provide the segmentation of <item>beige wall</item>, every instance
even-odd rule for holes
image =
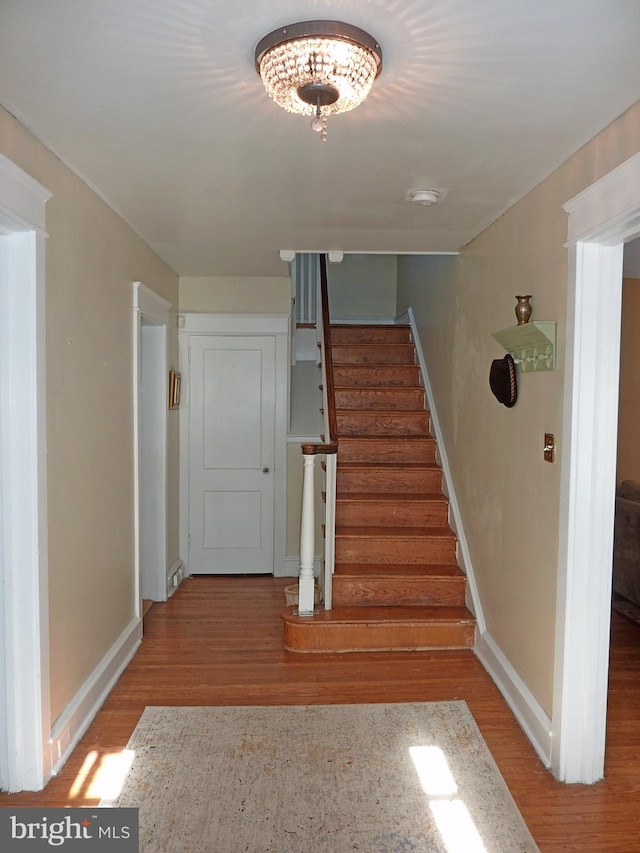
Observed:
[[[552,695],[561,445],[554,465],[542,461],[543,433],[561,434],[567,290],[567,219],[561,204],[640,150],[640,102],[619,118],[464,249],[459,258],[423,259],[398,259],[398,312],[412,305],[416,313],[470,551],[489,632],[547,713],[551,713]],[[519,399],[513,410],[500,406],[489,390],[488,377],[491,361],[505,354],[490,333],[514,324],[515,293],[532,293],[533,319],[558,321],[557,370],[519,376]]]
[[[397,260],[395,255],[346,255],[340,264],[328,264],[327,276],[330,317],[332,321],[368,319],[387,320],[395,317]]]
[[[617,482],[628,479],[640,481],[640,442],[638,438],[640,431],[640,383],[638,379],[638,367],[640,360],[640,280],[636,278],[624,278],[623,283],[623,292],[621,338],[619,420],[618,435]]]
[[[291,282],[289,277],[181,277],[179,284],[179,308],[181,312],[272,314],[289,314],[291,309]]]
[[[18,123],[0,107],[0,151],[54,194],[46,206],[46,304],[47,416],[51,702],[52,719],[57,718],[134,617],[133,446],[132,439],[132,282],[138,279],[177,306],[178,278],[104,202]],[[178,559],[178,517],[177,494],[178,423],[172,412],[170,419],[169,520],[168,561]],[[171,360],[176,362],[177,336],[171,325]]]

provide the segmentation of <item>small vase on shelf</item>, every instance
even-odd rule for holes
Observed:
[[[529,301],[532,295],[516,295],[517,304],[515,308],[515,313],[517,320],[517,324],[520,325],[528,323],[532,311],[532,307]]]

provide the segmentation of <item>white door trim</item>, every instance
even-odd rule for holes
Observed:
[[[228,336],[233,335],[252,336],[273,335],[275,339],[276,393],[275,461],[274,470],[274,575],[287,577],[286,550],[286,474],[288,411],[289,337],[290,318],[288,314],[244,315],[193,313],[183,313],[178,316],[180,366],[182,381],[180,413],[180,505],[183,509],[180,515],[180,550],[182,555],[187,555],[185,561],[188,575],[189,533],[189,518],[186,509],[189,504],[189,367],[188,359],[190,335],[216,334]]]
[[[167,338],[171,304],[141,282],[135,281],[133,285],[133,410],[134,454],[134,521],[135,553],[135,615],[140,618],[142,597],[141,580],[142,552],[141,518],[143,506],[153,507],[153,541],[151,545],[156,559],[158,576],[153,578],[154,600],[167,600],[167,513],[168,503],[167,484],[168,372],[167,353],[168,349]],[[155,325],[163,327],[164,335],[154,359],[154,364],[145,366],[153,369],[152,387],[154,399],[152,405],[157,414],[153,427],[156,432],[153,441],[164,461],[164,465],[150,468],[143,472],[141,454],[141,372],[144,349],[142,338],[143,317]]]
[[[561,496],[551,764],[554,773],[561,781],[591,783],[603,778],[605,746],[616,458],[623,244],[640,234],[640,154],[636,155],[563,205],[569,216],[567,245],[570,251],[564,418],[562,446]]]
[[[0,373],[2,377],[0,416],[0,471],[2,478],[0,513],[3,533],[0,573],[4,592],[2,620],[3,691],[6,697],[6,729],[0,734],[2,763],[0,784],[9,791],[42,789],[51,775],[52,759],[50,748],[51,725],[50,708],[46,434],[45,307],[45,204],[52,194],[5,157],[0,154],[0,233],[7,242],[3,248],[4,265],[0,293]]]

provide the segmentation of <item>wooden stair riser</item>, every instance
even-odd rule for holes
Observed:
[[[339,410],[336,414],[339,437],[348,436],[428,436],[430,428],[430,414],[426,412],[358,412]]]
[[[378,410],[425,411],[425,397],[424,390],[418,387],[368,388],[357,388],[353,387],[347,388],[339,387],[334,389],[336,409],[347,410]]]
[[[383,343],[389,345],[411,343],[411,331],[409,326],[403,325],[367,325],[351,326],[331,325],[331,337],[332,345],[344,344],[348,345],[360,343],[369,344]]]
[[[411,344],[389,345],[380,344],[372,345],[336,345],[332,345],[332,352],[333,364],[381,365],[400,364],[410,364],[415,363],[415,347]]]
[[[404,467],[362,467],[345,465],[338,465],[337,472],[337,491],[339,495],[351,493],[360,493],[368,491],[379,495],[392,494],[400,492],[407,494],[439,493],[442,489],[442,471],[440,467],[420,468],[410,466]]]
[[[334,621],[307,621],[285,613],[285,648],[290,651],[313,653],[333,653],[379,651],[407,651],[472,648],[474,642],[475,628],[472,620],[447,619],[390,621],[372,622],[369,618]]]
[[[386,575],[364,578],[334,574],[333,585],[333,607],[376,606],[465,606],[466,577],[450,578],[413,577],[406,575],[397,577]]]
[[[448,527],[448,502],[442,497],[429,500],[420,500],[418,496],[413,500],[399,500],[391,497],[387,500],[356,499],[339,495],[336,506],[336,523],[344,526],[421,527]]]
[[[333,368],[334,384],[338,386],[363,387],[374,387],[387,386],[408,387],[420,385],[420,367],[416,364],[371,366],[365,367],[358,365],[340,365],[334,363]]]
[[[435,440],[431,438],[390,439],[384,438],[377,439],[373,438],[365,439],[359,438],[341,437],[339,442],[338,461],[338,469],[341,462],[370,462],[391,464],[396,463],[435,463],[435,455],[436,447]]]
[[[380,564],[391,563],[414,564],[456,564],[456,544],[454,536],[392,536],[377,535],[373,529],[369,534],[360,536],[344,535],[337,534],[335,538],[335,562],[356,563],[373,563]]]

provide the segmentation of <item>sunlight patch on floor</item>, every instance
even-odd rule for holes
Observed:
[[[103,755],[98,766],[91,779],[85,796],[89,798],[96,798],[102,800],[104,805],[114,801],[120,792],[135,756],[135,750],[124,749],[118,752]]]
[[[73,800],[79,797],[82,793],[84,785],[91,770],[98,758],[98,752],[94,750],[88,753],[82,766],[76,777],[72,786],[69,792],[69,798]]]
[[[488,853],[468,810],[464,802],[457,797],[458,788],[443,751],[437,746],[418,746],[409,748],[410,754],[424,792],[429,798],[429,806],[448,853]]]

